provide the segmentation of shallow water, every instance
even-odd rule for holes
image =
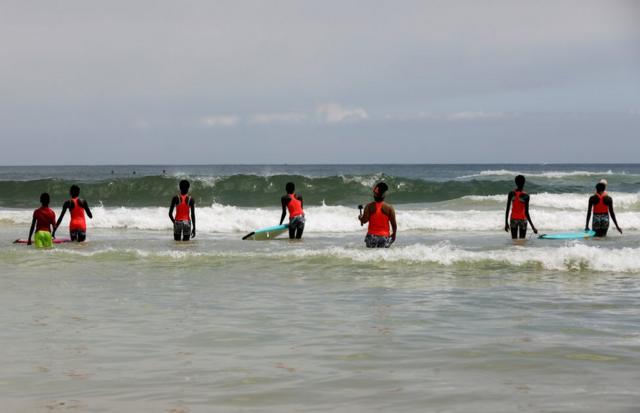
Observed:
[[[45,252],[9,242],[26,236],[32,210],[21,204],[38,197],[40,180],[57,188],[86,168],[0,168],[0,181],[14,185],[22,179],[37,193],[0,194],[0,326],[0,410],[12,412],[314,412],[426,412],[637,412],[640,391],[640,166],[563,165],[559,166],[528,165],[532,190],[532,218],[542,232],[575,230],[583,227],[587,193],[602,173],[609,179],[624,235],[612,232],[606,240],[544,241],[530,235],[524,245],[514,245],[503,230],[505,193],[471,193],[437,202],[396,202],[400,231],[397,243],[389,250],[365,250],[363,243],[364,230],[355,219],[357,211],[351,203],[306,204],[308,222],[304,240],[240,241],[243,234],[258,227],[272,225],[280,216],[274,205],[198,204],[198,237],[187,245],[173,242],[165,204],[129,202],[127,196],[110,198],[122,204],[100,206],[100,199],[89,199],[95,209],[86,244],[63,244]],[[139,176],[151,176],[153,180],[175,180],[187,173],[212,184],[208,196],[219,196],[218,176],[250,175],[250,185],[278,174],[309,177],[310,186],[320,177],[347,176],[336,193],[346,193],[354,180],[367,193],[371,179],[393,175],[401,190],[405,177],[431,183],[408,188],[417,199],[441,182],[463,181],[457,190],[475,187],[467,182],[481,179],[489,191],[511,183],[516,166],[455,166],[247,166],[166,168],[168,177],[157,178],[157,167],[136,167]],[[84,177],[100,191],[109,186],[110,167],[90,167]],[[114,175],[127,173],[131,167],[115,167]],[[137,189],[138,179],[125,178]]]
[[[510,264],[486,257],[506,251],[516,257],[524,250],[543,258],[550,248],[542,240],[533,240],[525,247],[509,245],[502,235],[472,234],[455,241],[455,234],[440,234],[449,244],[437,239],[420,242],[426,234],[409,234],[388,252],[362,250],[360,235],[311,236],[302,242],[243,242],[232,236],[202,236],[188,246],[177,244],[156,232],[115,230],[98,233],[85,245],[63,245],[47,252],[14,245],[0,249],[4,265],[0,298],[2,309],[0,394],[12,411],[54,411],[72,408],[79,411],[410,411],[633,411],[637,407],[640,360],[639,280],[635,271],[611,271],[587,268],[609,245],[605,242],[558,243],[551,248],[575,250],[583,264],[568,261],[563,269],[543,260]],[[428,247],[482,254],[481,259],[453,262],[429,260]]]

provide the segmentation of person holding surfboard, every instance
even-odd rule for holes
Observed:
[[[174,241],[188,241],[196,236],[195,200],[189,195],[190,182],[186,180],[181,180],[179,184],[180,194],[173,197],[171,203],[169,211],[169,217],[173,224],[174,230]],[[174,208],[176,211],[175,218],[173,214]]]
[[[526,180],[522,174],[515,177],[516,189],[509,192],[506,208],[505,219],[505,232],[511,231],[512,239],[525,239],[527,230],[527,222],[531,224],[533,232],[537,234],[538,232],[531,219],[529,212],[529,207],[530,195],[523,191]]]
[[[63,208],[56,224],[53,234],[54,238],[56,231],[63,219],[67,210],[69,210],[71,217],[69,227],[71,241],[83,242],[86,238],[86,222],[85,213],[92,220],[92,214],[90,209],[86,200],[79,198],[80,188],[76,185],[71,185],[69,193],[72,199],[65,201]]]
[[[378,182],[373,189],[373,195],[374,201],[361,208],[361,212],[358,218],[362,225],[368,223],[368,230],[365,239],[365,243],[368,248],[389,248],[396,239],[397,227],[395,210],[393,206],[384,201],[388,185],[383,182]],[[392,232],[389,231],[389,225],[391,225]]]
[[[286,194],[281,197],[282,212],[280,221],[280,225],[282,225],[288,211],[289,215],[289,239],[301,239],[305,225],[305,217],[303,207],[303,197],[295,193],[295,184],[292,182],[287,182],[285,186]]]
[[[53,233],[56,225],[55,212],[49,208],[50,196],[48,193],[42,193],[40,196],[41,207],[33,211],[33,215],[32,222],[28,236],[27,245],[32,245],[32,237],[35,228],[35,248],[49,248],[53,246]]]
[[[589,232],[589,220],[590,222],[592,211],[593,213],[592,228],[596,237],[606,237],[609,226],[609,216],[611,216],[618,231],[622,234],[622,231],[617,222],[613,207],[613,199],[605,192],[606,188],[606,181],[602,180],[596,185],[596,193],[589,198],[585,230]]]

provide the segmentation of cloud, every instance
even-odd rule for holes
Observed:
[[[217,115],[213,116],[208,116],[200,118],[200,124],[206,127],[228,127],[236,125],[240,121],[240,117],[235,115]]]
[[[514,117],[515,113],[497,112],[471,111],[462,111],[458,112],[423,112],[404,114],[388,114],[384,116],[384,119],[392,121],[418,121],[425,120],[448,121],[454,122],[475,121],[483,121],[496,120]]]
[[[303,113],[291,112],[286,112],[282,113],[265,113],[255,114],[250,117],[249,122],[251,124],[261,124],[284,123],[298,123],[304,121],[308,119],[308,115]]]
[[[446,115],[446,120],[457,121],[466,121],[489,120],[494,120],[504,118],[506,117],[506,114],[502,112],[493,112],[471,111],[462,112],[450,113]]]
[[[357,107],[347,107],[337,103],[328,103],[321,105],[317,108],[316,112],[321,119],[328,123],[338,123],[350,121],[360,121],[368,119],[369,117],[368,113],[363,108]]]
[[[147,120],[140,118],[133,120],[133,128],[140,130],[145,130],[149,129],[151,125],[150,124]]]

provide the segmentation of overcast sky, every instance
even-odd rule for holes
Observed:
[[[439,1],[351,1],[135,0],[117,1],[55,0],[37,2],[1,0],[0,11],[0,164],[239,163],[288,163],[605,162],[640,162],[640,0]]]

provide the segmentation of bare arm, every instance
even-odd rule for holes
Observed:
[[[396,217],[395,209],[391,206],[389,206],[389,218],[392,229],[392,232],[391,237],[394,242],[396,239],[397,228]]]
[[[614,223],[619,233],[622,234],[622,231],[617,222],[615,214],[613,207],[613,203],[612,199],[609,205],[609,212]]]
[[[31,242],[32,236],[35,228],[36,222],[36,220],[35,215],[32,219],[32,221],[29,233],[28,238],[27,244],[30,245],[32,244],[32,240]]]
[[[530,199],[528,196],[525,203],[525,212],[527,219],[531,226],[534,233],[537,234],[538,232],[533,223],[530,216],[529,211],[529,203]]]
[[[505,231],[509,233],[510,228],[509,227],[509,216],[512,199],[514,195],[513,191],[509,192],[508,197],[506,208],[505,217]]]
[[[191,236],[192,238],[196,236],[196,225],[195,206],[195,201],[191,197],[190,203],[191,215],[192,227],[192,231]]]
[[[370,218],[371,212],[371,208],[372,204],[371,203],[367,205],[366,205],[364,209],[364,212],[358,217],[362,225],[368,222]]]
[[[177,197],[173,197],[171,203],[168,214],[170,219],[173,222],[171,223],[175,223],[175,219],[173,215],[174,209],[177,203]]]
[[[586,221],[585,227],[585,231],[589,231],[589,223],[591,218],[592,208],[592,204],[591,197],[589,198],[588,207]]]
[[[63,205],[63,207],[60,215],[55,225],[54,229],[52,233],[52,237],[55,237],[55,233],[57,230],[57,229],[62,221],[69,206],[69,202],[67,200]]]
[[[87,215],[91,220],[93,217],[87,202],[86,200],[83,200],[83,207]]]
[[[282,208],[282,212],[279,225],[283,225],[282,224],[286,216],[287,210],[286,208],[289,201],[289,198],[285,196],[284,195],[281,199]]]

